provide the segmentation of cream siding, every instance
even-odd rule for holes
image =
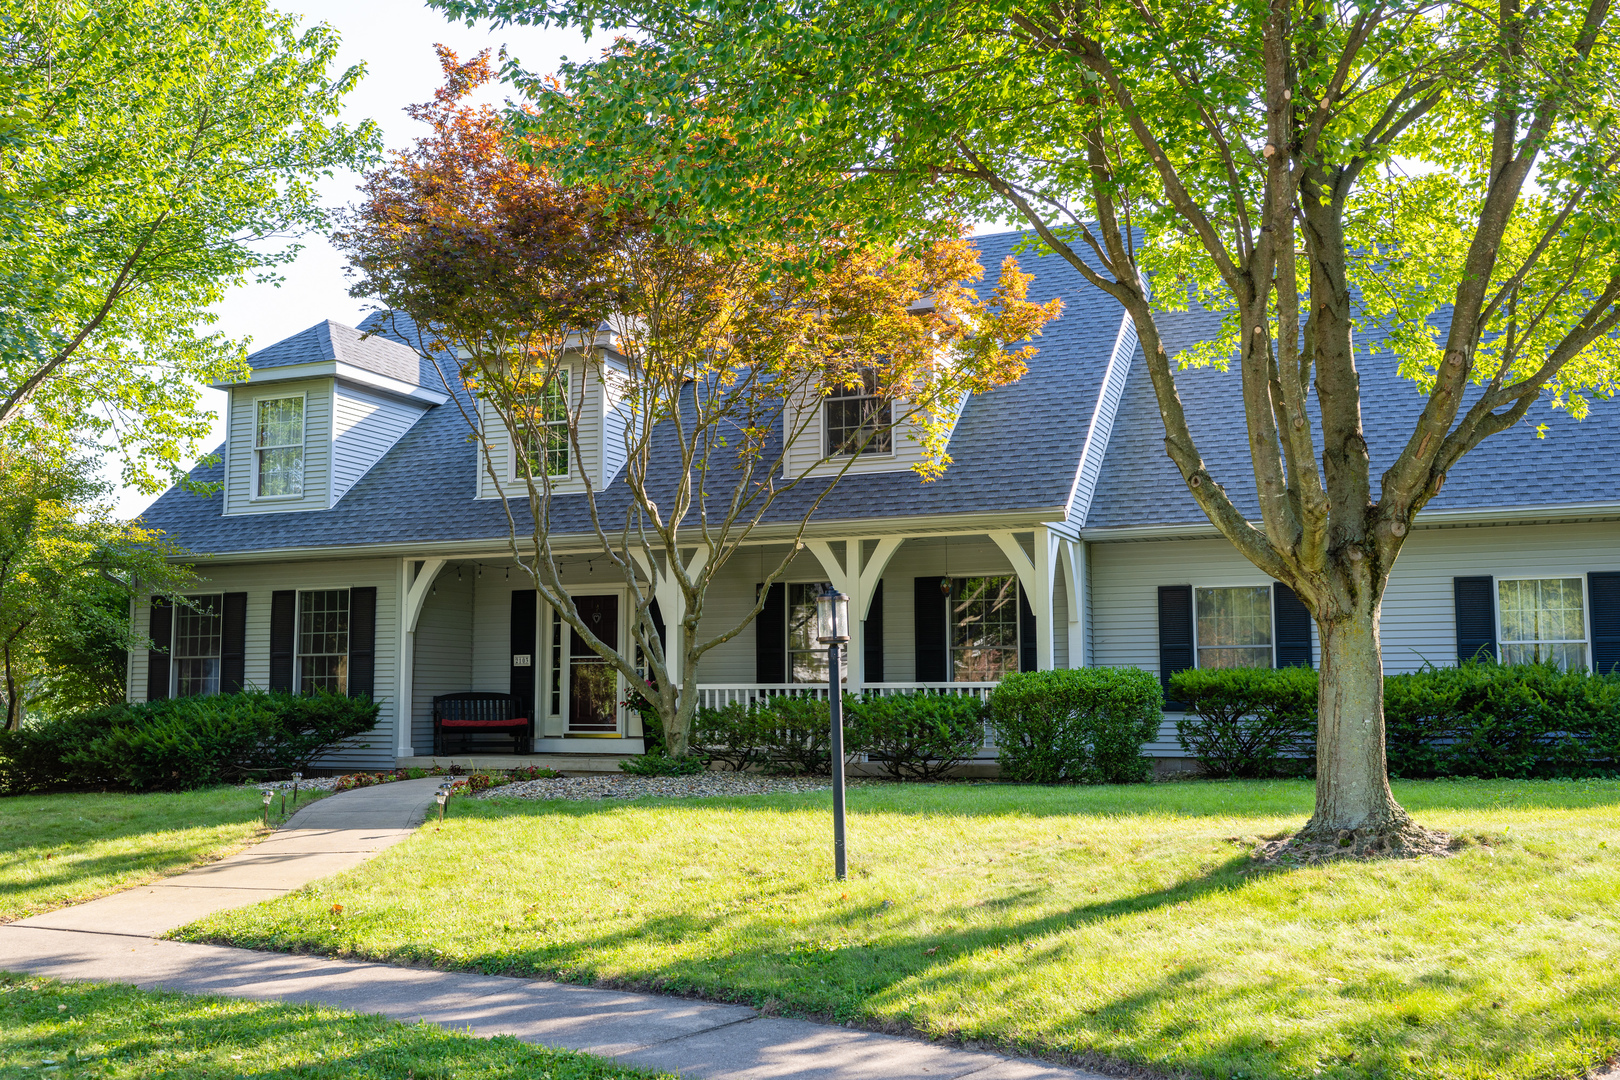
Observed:
[[[224,513],[228,515],[295,512],[328,508],[331,504],[331,461],[334,384],[332,377],[241,385],[230,390]],[[304,478],[302,495],[295,498],[254,499],[256,400],[260,399],[304,396]]]
[[[336,387],[333,425],[331,505],[335,505],[394,445],[424,413],[422,407],[340,384]]]
[[[844,466],[845,457],[838,457],[825,461],[825,398],[801,395],[784,409],[785,439],[792,439],[783,454],[783,476],[788,477],[834,475]],[[892,453],[863,452],[849,465],[848,472],[854,474],[905,471],[922,462],[925,456],[921,439],[922,425],[917,418],[902,420],[894,425],[891,435]],[[965,397],[948,419],[952,431],[966,401]],[[907,408],[905,402],[895,402],[893,415],[904,416]]]
[[[271,594],[278,589],[309,590],[376,586],[375,697],[382,706],[377,727],[316,764],[323,768],[379,769],[394,766],[398,623],[396,560],[332,560],[309,562],[200,566],[204,575],[192,592],[247,592],[245,678],[248,686],[263,688],[268,685],[269,667]],[[130,656],[129,700],[146,700],[148,652],[140,648]],[[134,622],[138,633],[144,634],[149,623],[150,606],[138,603]]]

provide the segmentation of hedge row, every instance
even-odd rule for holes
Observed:
[[[1561,670],[1554,664],[1503,665],[1483,661],[1392,676],[1385,680],[1384,707],[1390,775],[1411,778],[1458,777],[1509,778],[1592,775],[1620,771],[1620,676]],[[1318,674],[1310,669],[1179,671],[1170,680],[1172,695],[1187,704],[1187,715],[1176,725],[1181,745],[1210,776],[1264,776],[1309,770],[1314,765]]]
[[[1145,780],[1152,770],[1140,747],[1157,733],[1163,700],[1156,677],[1138,669],[1086,669],[1013,674],[1003,680],[985,703],[967,696],[925,692],[844,696],[845,752],[865,754],[895,778],[936,779],[973,756],[982,745],[987,721],[1000,748],[1000,770],[1003,778],[1036,783],[1112,783]],[[750,704],[698,710],[691,744],[700,760],[738,770],[758,768],[769,772],[831,774],[829,706],[825,700],[773,696]],[[636,764],[629,771],[652,771],[652,767]]]
[[[189,789],[224,783],[279,778],[308,767],[310,762],[341,742],[372,729],[377,721],[379,706],[370,700],[325,693],[302,695],[249,691],[118,706],[33,724],[13,732],[0,732],[0,791],[10,794],[71,788],[105,788],[144,791]]]

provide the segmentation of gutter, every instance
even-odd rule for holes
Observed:
[[[1427,529],[1504,525],[1523,525],[1612,520],[1620,520],[1620,502],[1532,505],[1495,508],[1469,508],[1420,511],[1415,520],[1414,528]],[[1081,539],[1091,542],[1110,542],[1212,538],[1220,538],[1220,532],[1208,521],[1200,523],[1084,528],[1080,530]]]

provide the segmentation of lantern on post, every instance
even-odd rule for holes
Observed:
[[[845,760],[842,721],[840,674],[840,647],[849,640],[848,597],[828,584],[817,598],[817,640],[828,647],[829,687],[829,702],[831,733],[831,757],[833,786],[834,854],[836,880],[843,881],[847,876],[845,816]]]

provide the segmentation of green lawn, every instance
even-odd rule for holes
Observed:
[[[261,795],[256,788],[222,787],[183,793],[129,794],[59,794],[0,798],[0,923],[142,884],[226,855],[263,836]],[[300,793],[299,807],[322,793]],[[273,805],[272,824],[280,822],[279,799]]]
[[[1182,783],[1098,789],[900,785],[856,788],[851,794],[851,881],[831,882],[829,798],[824,794],[719,800],[565,803],[455,800],[450,818],[358,869],[264,905],[219,914],[176,935],[198,940],[655,988],[748,1002],[775,1011],[988,1042],[1011,1048],[1226,1077],[1571,1077],[1620,1050],[1620,783],[1400,782],[1396,794],[1426,824],[1460,834],[1469,844],[1452,858],[1267,871],[1250,866],[1248,840],[1298,827],[1312,806],[1308,783]]]
[[[147,1078],[159,1076],[176,1080],[231,1077],[290,1078],[455,1078],[459,1080],[636,1080],[656,1075],[571,1052],[531,1046],[510,1038],[481,1039],[423,1024],[408,1026],[376,1016],[360,1015],[317,1006],[258,1003],[211,997],[143,992],[127,986],[65,983],[0,974],[0,1078],[41,1077]]]

